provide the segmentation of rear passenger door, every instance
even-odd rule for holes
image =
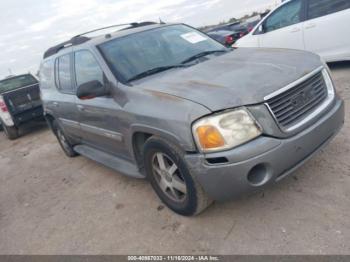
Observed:
[[[112,96],[105,96],[82,100],[77,97],[77,107],[79,111],[79,116],[80,122],[82,142],[100,150],[114,155],[121,156],[125,155],[125,148],[123,143],[122,128],[119,114],[121,110],[120,106],[115,102]],[[109,83],[97,59],[97,56],[88,50],[77,50],[74,55],[75,59],[74,65],[75,67],[75,79],[77,88],[81,85],[88,82],[96,80],[105,86],[110,84]]]
[[[327,61],[333,61],[350,59],[350,28],[349,30],[350,22],[350,0],[307,0],[307,14],[308,20],[304,25],[304,30],[305,46],[307,50],[317,53],[323,57]]]
[[[78,118],[79,117],[77,108],[76,107],[76,92],[72,76],[73,74],[72,62],[72,58],[73,54],[71,52],[67,52],[67,53],[57,57],[54,61],[54,69],[55,73],[54,82],[55,90],[42,92],[45,94],[46,106],[48,110],[58,121],[60,125],[64,130],[66,135],[72,139],[73,139],[74,143],[78,143],[80,138],[80,130]]]

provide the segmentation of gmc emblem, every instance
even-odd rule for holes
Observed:
[[[312,99],[314,95],[314,90],[312,89],[308,89],[310,90],[305,90],[298,94],[292,98],[291,98],[290,102],[293,107],[294,110],[296,110],[302,107],[308,103]]]

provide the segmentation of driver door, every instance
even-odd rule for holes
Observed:
[[[125,155],[125,149],[123,141],[123,137],[121,133],[120,108],[119,104],[115,102],[112,96],[104,96],[88,99],[81,99],[77,98],[76,105],[79,112],[79,120],[81,131],[81,135],[82,143],[116,156],[121,156]],[[75,78],[77,87],[88,82],[98,80],[101,84],[106,85],[107,83],[106,77],[94,55],[89,50],[77,50],[74,54],[74,58]]]
[[[264,21],[263,26],[263,31],[259,38],[259,47],[279,48],[298,49],[305,50],[303,31],[304,9],[304,5],[303,0],[294,0],[277,9]]]

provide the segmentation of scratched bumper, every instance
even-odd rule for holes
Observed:
[[[313,125],[300,133],[288,139],[280,139],[263,136],[249,143],[230,151],[205,155],[201,154],[193,155],[187,155],[185,158],[188,166],[208,195],[215,200],[227,200],[252,192],[262,189],[279,181],[290,174],[302,165],[331,141],[340,130],[344,123],[344,102],[338,98],[333,108]],[[207,159],[213,157],[225,157],[229,162],[222,164],[212,165],[208,163]]]

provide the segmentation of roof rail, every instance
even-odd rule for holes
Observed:
[[[125,26],[130,26],[128,27],[120,30],[125,30],[144,26],[156,24],[158,23],[153,22],[142,22],[140,23],[129,23],[114,25],[106,27],[95,29],[75,36],[69,40],[67,41],[52,47],[47,50],[44,54],[44,59],[49,57],[59,52],[60,50],[70,46],[78,45],[86,42],[90,40],[91,40],[91,38],[86,36],[83,36],[94,32],[100,31],[111,28]]]
[[[76,36],[67,41],[52,47],[47,50],[44,54],[44,59],[53,55],[59,52],[60,50],[65,48],[69,46],[77,45],[81,44],[90,40],[91,38],[80,36]]]
[[[131,23],[129,27],[121,29],[120,31],[126,30],[139,27],[151,25],[158,24],[155,22],[143,22],[139,23]]]
[[[100,31],[111,28],[125,26],[130,26],[128,27],[120,30],[132,29],[133,28],[144,26],[155,24],[158,24],[154,22],[143,22],[139,23],[135,22],[133,23],[129,23],[113,25],[96,29],[80,34],[77,36],[81,36],[89,34],[95,32]]]

